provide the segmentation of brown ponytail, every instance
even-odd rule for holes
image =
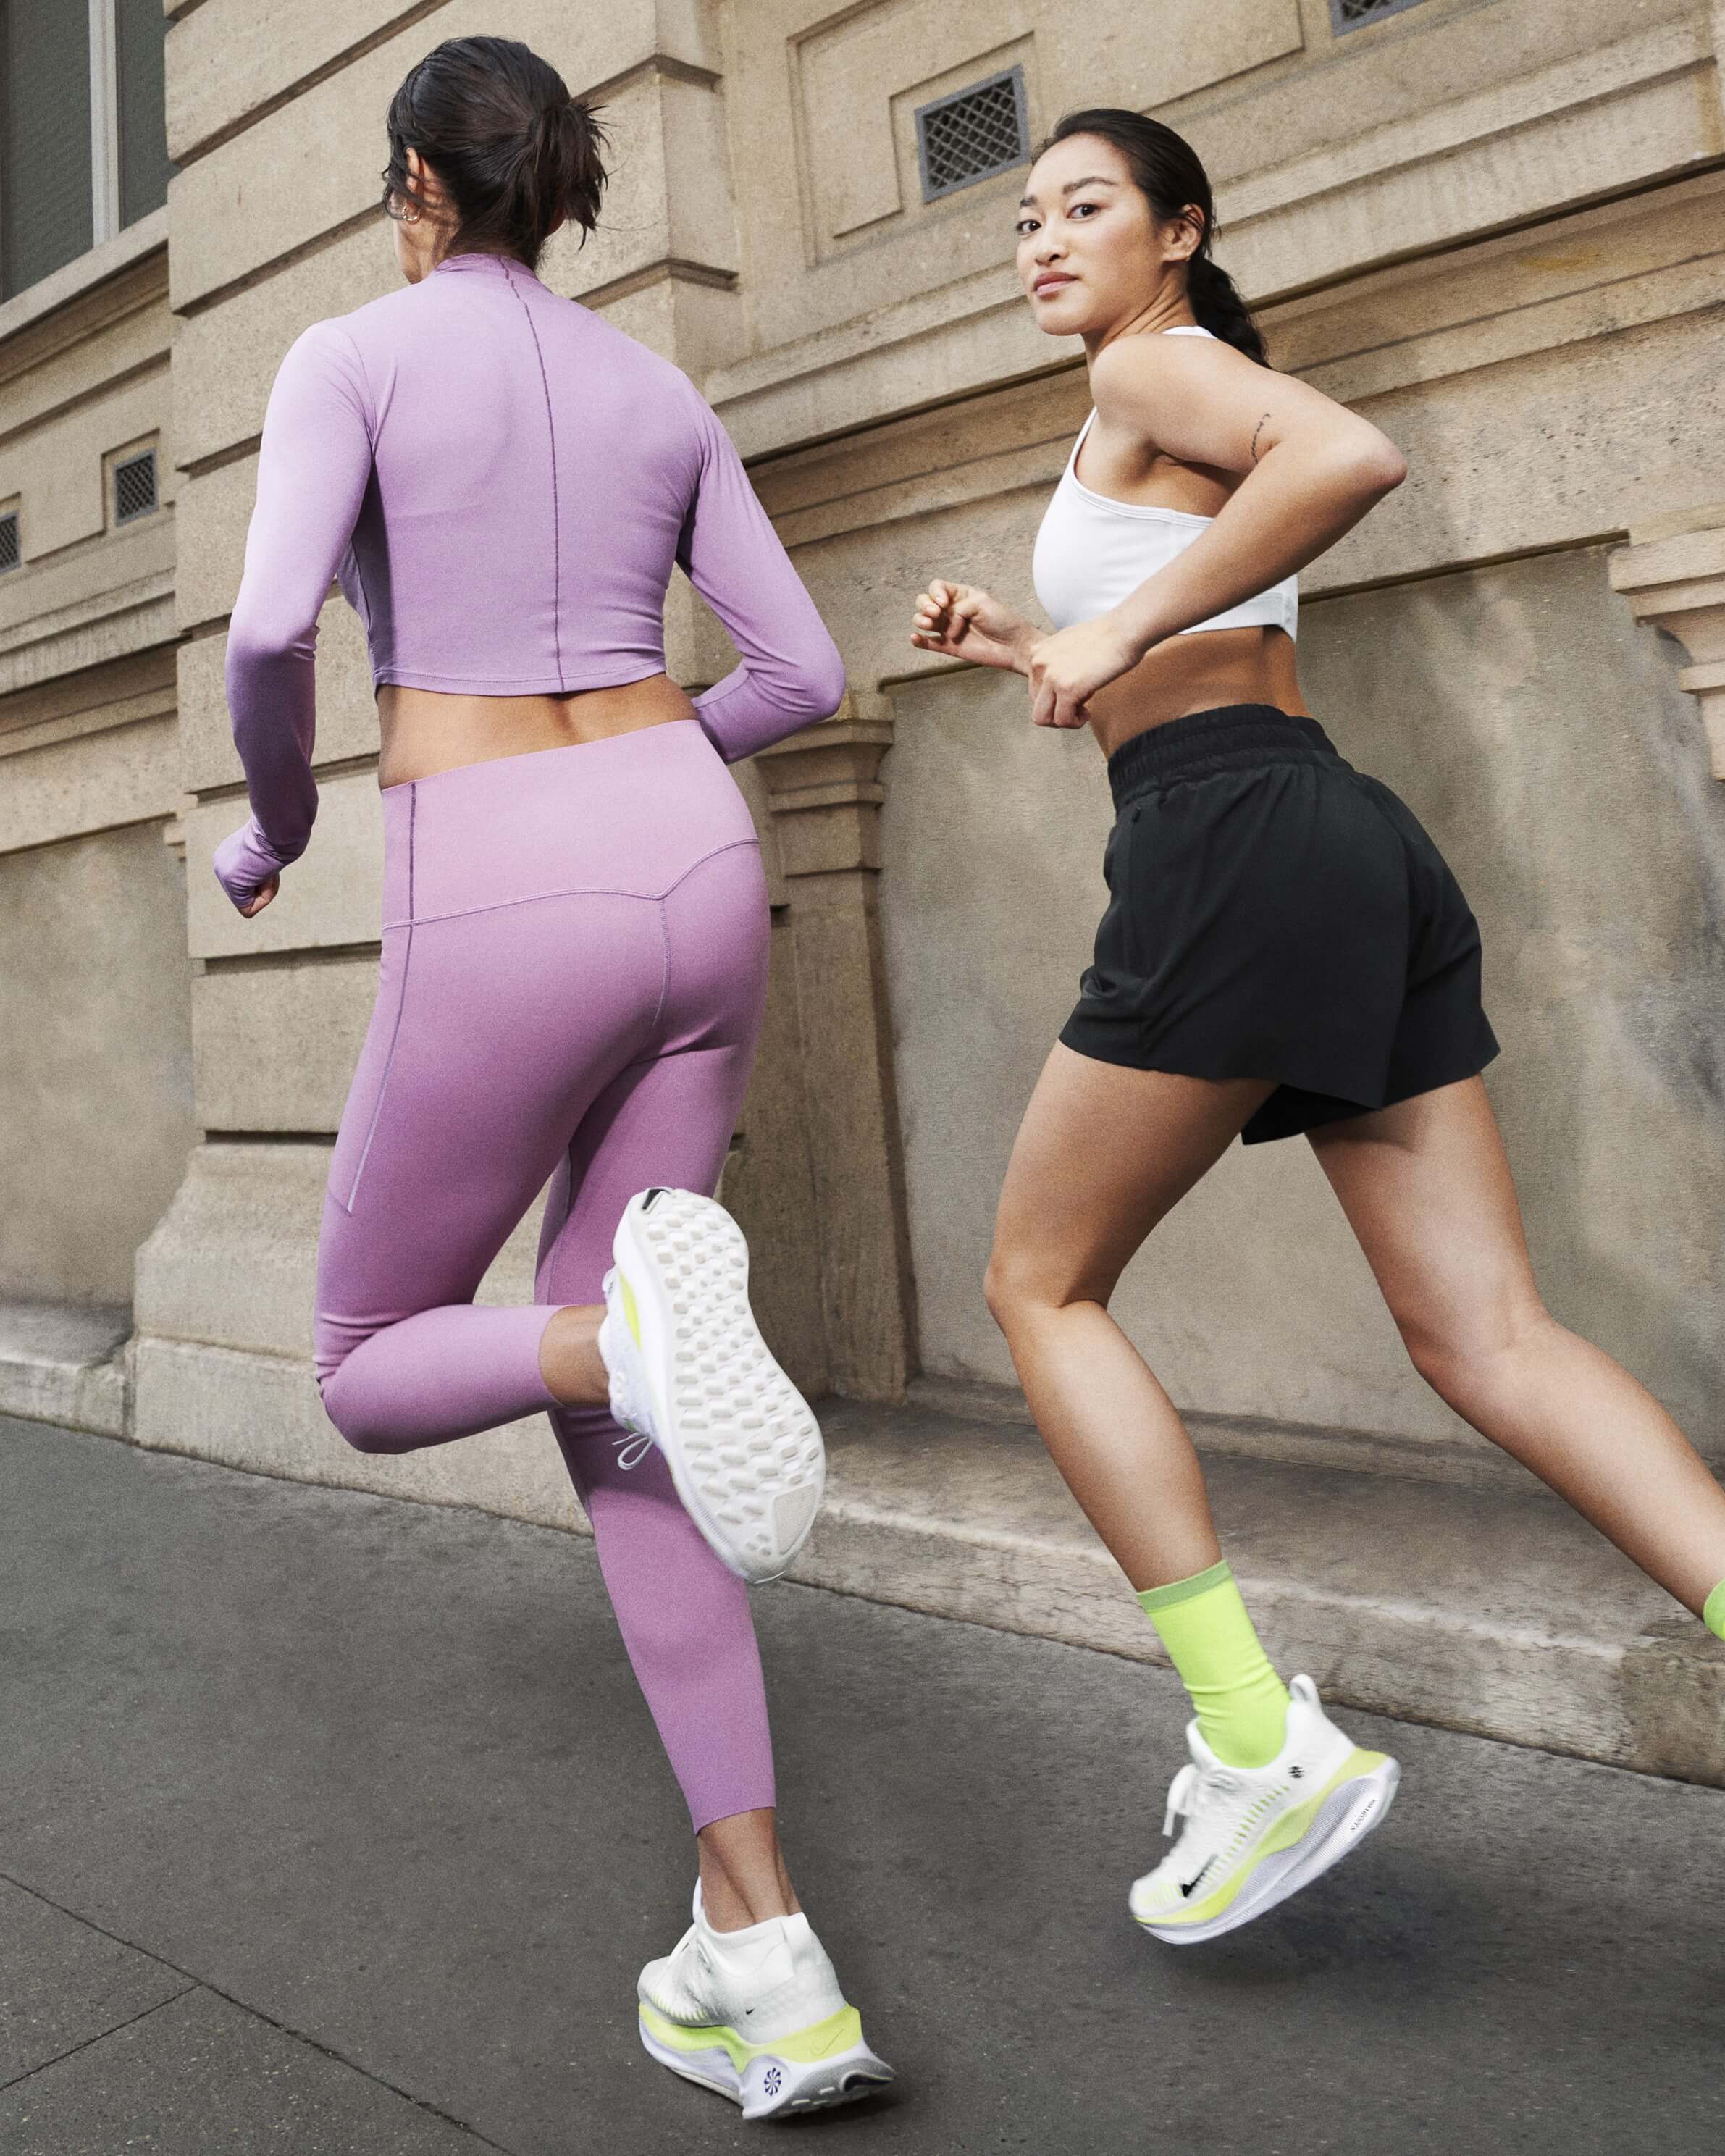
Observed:
[[[600,151],[608,146],[600,123],[570,93],[557,71],[520,41],[490,35],[447,39],[411,69],[391,101],[386,121],[391,155],[382,173],[385,206],[393,216],[417,199],[407,167],[407,150],[416,149],[443,185],[457,222],[447,253],[506,253],[535,270],[547,236],[566,218],[588,234],[594,229],[607,176]]]

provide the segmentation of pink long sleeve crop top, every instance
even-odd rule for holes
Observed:
[[[283,359],[267,405],[243,578],[228,628],[225,678],[233,732],[248,783],[251,819],[216,850],[215,874],[237,905],[305,850],[316,813],[314,659],[319,615],[334,577],[366,625],[373,682],[496,696],[622,685],[665,670],[663,605],[674,562],[713,608],[742,655],[739,665],[693,700],[703,729],[727,762],[746,756],[837,709],[845,685],[840,657],[757,496],[724,427],[684,372],[581,304],[556,295],[517,261],[490,253],[449,256],[420,281],[305,330]]]

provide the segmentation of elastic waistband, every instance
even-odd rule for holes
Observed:
[[[696,721],[675,721],[607,737],[466,765],[383,790],[384,859],[382,925],[385,929],[578,891],[660,898],[702,860],[734,845],[757,843],[750,810],[730,772]]]
[[[1194,712],[1152,727],[1127,741],[1107,761],[1107,775],[1117,809],[1129,799],[1174,781],[1290,762],[1343,762],[1316,719],[1264,704],[1238,703]]]

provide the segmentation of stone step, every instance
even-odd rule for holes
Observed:
[[[1532,1476],[1491,1450],[1193,1418],[1223,1542],[1267,1647],[1284,1674],[1306,1670],[1331,1702],[1725,1788],[1725,1647]],[[1163,1661],[1157,1637],[1051,1464],[1017,1395],[996,1388],[919,1382],[903,1407],[820,1402],[830,1461],[826,1503],[791,1578],[889,1604],[1149,1661]],[[580,1532],[586,1529],[542,1418],[401,1457],[353,1453],[323,1419],[306,1363],[145,1335],[119,1355],[125,1315],[13,1306],[0,1317],[0,1411],[94,1430],[269,1475],[475,1508]]]
[[[131,1329],[131,1311],[122,1307],[13,1301],[0,1302],[0,1414],[116,1436],[126,1435],[127,1391],[124,1347]]]
[[[1207,1446],[1199,1433],[1219,1536],[1268,1650],[1285,1675],[1305,1670],[1331,1702],[1636,1769],[1725,1787],[1725,1647],[1570,1509],[1511,1462],[1502,1486],[1385,1471],[1358,1446],[1344,1467],[1245,1456],[1232,1445]],[[1159,1641],[1027,1423],[954,1411],[929,1387],[897,1410],[829,1400],[820,1409],[830,1455],[828,1498],[793,1578],[884,1602],[1159,1663]]]

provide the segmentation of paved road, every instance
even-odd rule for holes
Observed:
[[[587,1543],[476,1514],[282,1483],[33,1425],[0,1422],[0,2148],[8,2156],[657,2156],[743,2148],[783,2133],[861,2156],[1009,2151],[1267,2156],[1425,2151],[1685,2152],[1725,2146],[1725,1794],[1357,1716],[1358,1733],[1399,1753],[1408,1775],[1393,1817],[1355,1859],[1282,1912],[1209,1948],[1166,1949],[1130,1925],[1123,1888],[1153,1855],[1181,1719],[1171,1678],[1117,1660],[779,1584],[757,1598],[779,1740],[786,1838],[804,1898],[899,2085],[871,2103],[783,2127],[746,2128],[729,2105],[663,2072],[635,2044],[633,1977],[681,1930],[691,1877],[684,1818],[617,1640]]]

